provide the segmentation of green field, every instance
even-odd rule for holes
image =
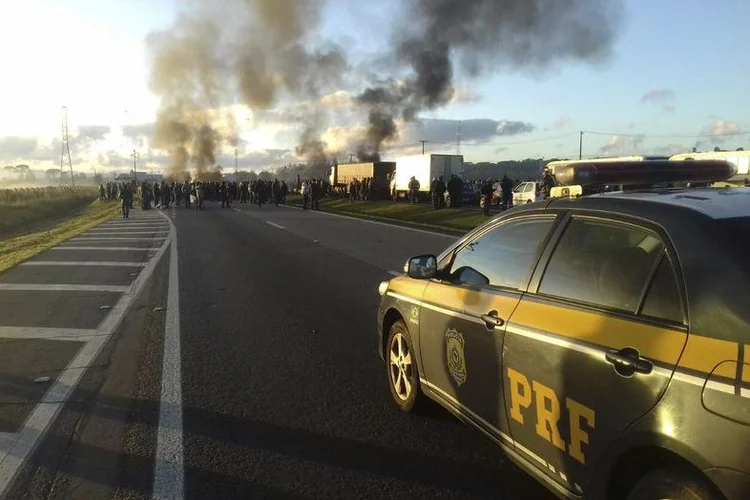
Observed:
[[[488,220],[481,212],[474,208],[468,209],[444,209],[436,210],[429,204],[412,205],[404,201],[397,202],[387,201],[356,201],[352,203],[347,199],[337,198],[325,198],[320,201],[320,211],[328,211],[363,218],[399,223],[406,225],[445,230],[452,232],[465,232]],[[288,196],[287,204],[300,207],[303,199],[298,195]]]
[[[111,218],[119,213],[120,207],[118,201],[105,202],[93,201],[98,197],[96,189],[86,188],[67,189],[53,188],[42,188],[31,190],[0,190],[0,272],[4,271]]]

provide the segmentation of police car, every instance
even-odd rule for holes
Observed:
[[[380,284],[381,301],[378,313],[378,350],[386,365],[392,399],[403,411],[417,410],[428,396],[494,440],[512,460],[562,498],[625,499],[750,499],[750,188],[650,188],[658,183],[707,184],[733,176],[735,167],[724,161],[591,162],[562,167],[555,173],[559,185],[548,200],[511,209],[469,233],[439,255],[422,255],[407,260],[403,275]],[[600,193],[602,186],[621,185],[621,191]]]

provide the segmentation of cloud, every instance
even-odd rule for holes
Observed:
[[[557,130],[565,129],[569,127],[571,123],[571,120],[567,117],[561,117],[554,122],[553,123],[553,127],[556,131]]]
[[[152,136],[155,129],[155,125],[152,121],[152,123],[146,123],[131,125],[122,125],[122,132],[123,136],[133,139],[149,138]]]
[[[674,105],[667,105],[663,107],[664,112],[669,113],[674,113],[676,109]]]
[[[675,98],[675,92],[670,89],[660,89],[656,90],[652,90],[645,93],[642,97],[641,102],[660,103],[673,101]]]
[[[353,97],[347,90],[341,90],[322,96],[318,101],[319,105],[324,108],[335,109],[348,109],[352,107],[353,103]]]
[[[735,136],[742,134],[742,128],[736,123],[723,120],[716,120],[716,121],[704,127],[701,133],[707,136],[707,140],[714,144],[720,144]]]
[[[116,169],[120,169],[128,167],[132,167],[132,158],[125,156],[118,152],[113,150],[110,150],[103,153],[99,153],[97,157],[99,165]]]
[[[441,119],[422,119],[405,125],[401,130],[403,142],[410,142],[424,140],[442,143],[455,143],[460,126],[460,132],[462,141],[474,143],[484,143],[501,136],[511,136],[531,132],[536,129],[532,124],[522,121],[482,119],[457,120]]]
[[[96,141],[103,140],[105,136],[111,132],[111,128],[106,125],[81,125],[78,130],[77,138],[89,141]]]
[[[36,151],[38,143],[38,137],[33,137],[8,136],[4,137],[0,137],[0,159],[5,160],[14,160],[31,156]]]
[[[599,154],[616,155],[621,155],[630,154],[641,151],[645,137],[644,135],[627,136],[619,135],[613,135],[605,145],[598,149]]]
[[[469,87],[465,86],[461,86],[456,88],[450,101],[451,104],[476,103],[482,100],[483,96],[475,91]]]

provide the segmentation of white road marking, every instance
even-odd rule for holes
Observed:
[[[170,255],[169,282],[165,329],[161,392],[154,477],[153,490],[153,498],[183,499],[184,495],[184,465],[181,366],[178,251],[177,246],[177,231],[170,220],[172,226]]]
[[[279,229],[283,230],[287,229],[285,227],[275,223],[268,221],[264,221],[268,224]]]
[[[104,293],[108,292],[117,293],[126,293],[130,290],[130,286],[95,285],[51,284],[28,284],[6,283],[0,283],[0,291],[35,291],[82,292],[99,292]]]
[[[233,211],[237,212],[241,212],[241,210],[237,208],[232,208]]]
[[[377,221],[339,214],[335,214],[330,212],[326,212],[309,210],[309,212],[315,213],[328,216],[342,218],[355,221],[368,223],[385,226],[393,228],[405,230],[427,234],[456,240],[461,236],[458,236],[442,233],[393,224],[385,222]],[[301,208],[285,205],[278,205],[290,209],[301,210]]]
[[[164,240],[167,236],[155,237],[131,237],[101,236],[88,237],[84,236],[85,237],[75,237],[67,241],[69,242],[82,241],[160,241]]]
[[[157,224],[141,223],[105,223],[92,230],[109,230],[107,231],[120,230],[136,229],[147,228],[153,228],[166,230],[170,229],[168,225],[161,223]]]
[[[123,231],[101,230],[89,230],[81,235],[103,236],[142,235],[152,235],[156,233],[162,234],[166,236],[169,231],[165,229],[158,229],[160,230],[148,231],[144,231],[140,230],[136,231],[121,230]]]
[[[91,266],[114,267],[146,267],[146,262],[128,262],[106,261],[81,262],[75,261],[27,261],[18,265],[22,266]]]
[[[157,253],[150,261],[131,286],[133,293],[123,294],[96,331],[96,335],[86,342],[44,395],[27,419],[22,430],[8,439],[0,440],[0,499],[4,496],[8,488],[12,483],[18,472],[34,451],[78,383],[89,365],[99,354],[101,350],[120,324],[131,303],[138,297],[166,250],[169,240],[162,244]]]
[[[151,247],[150,248],[128,247],[101,247],[79,246],[59,246],[48,249],[48,251],[59,250],[86,250],[109,251],[155,251],[159,249]]]
[[[99,332],[95,329],[81,329],[59,328],[18,327],[0,326],[0,338],[25,339],[77,339],[97,336]]]
[[[389,274],[393,276],[400,276],[404,273],[392,270],[389,270],[388,273]]]

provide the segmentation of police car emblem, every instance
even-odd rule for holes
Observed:
[[[416,307],[412,307],[409,321],[415,325],[419,325],[419,308],[415,306]]]
[[[446,333],[446,345],[447,363],[449,371],[451,375],[459,386],[463,385],[466,381],[467,375],[464,348],[465,343],[463,335],[455,329],[449,329]]]

